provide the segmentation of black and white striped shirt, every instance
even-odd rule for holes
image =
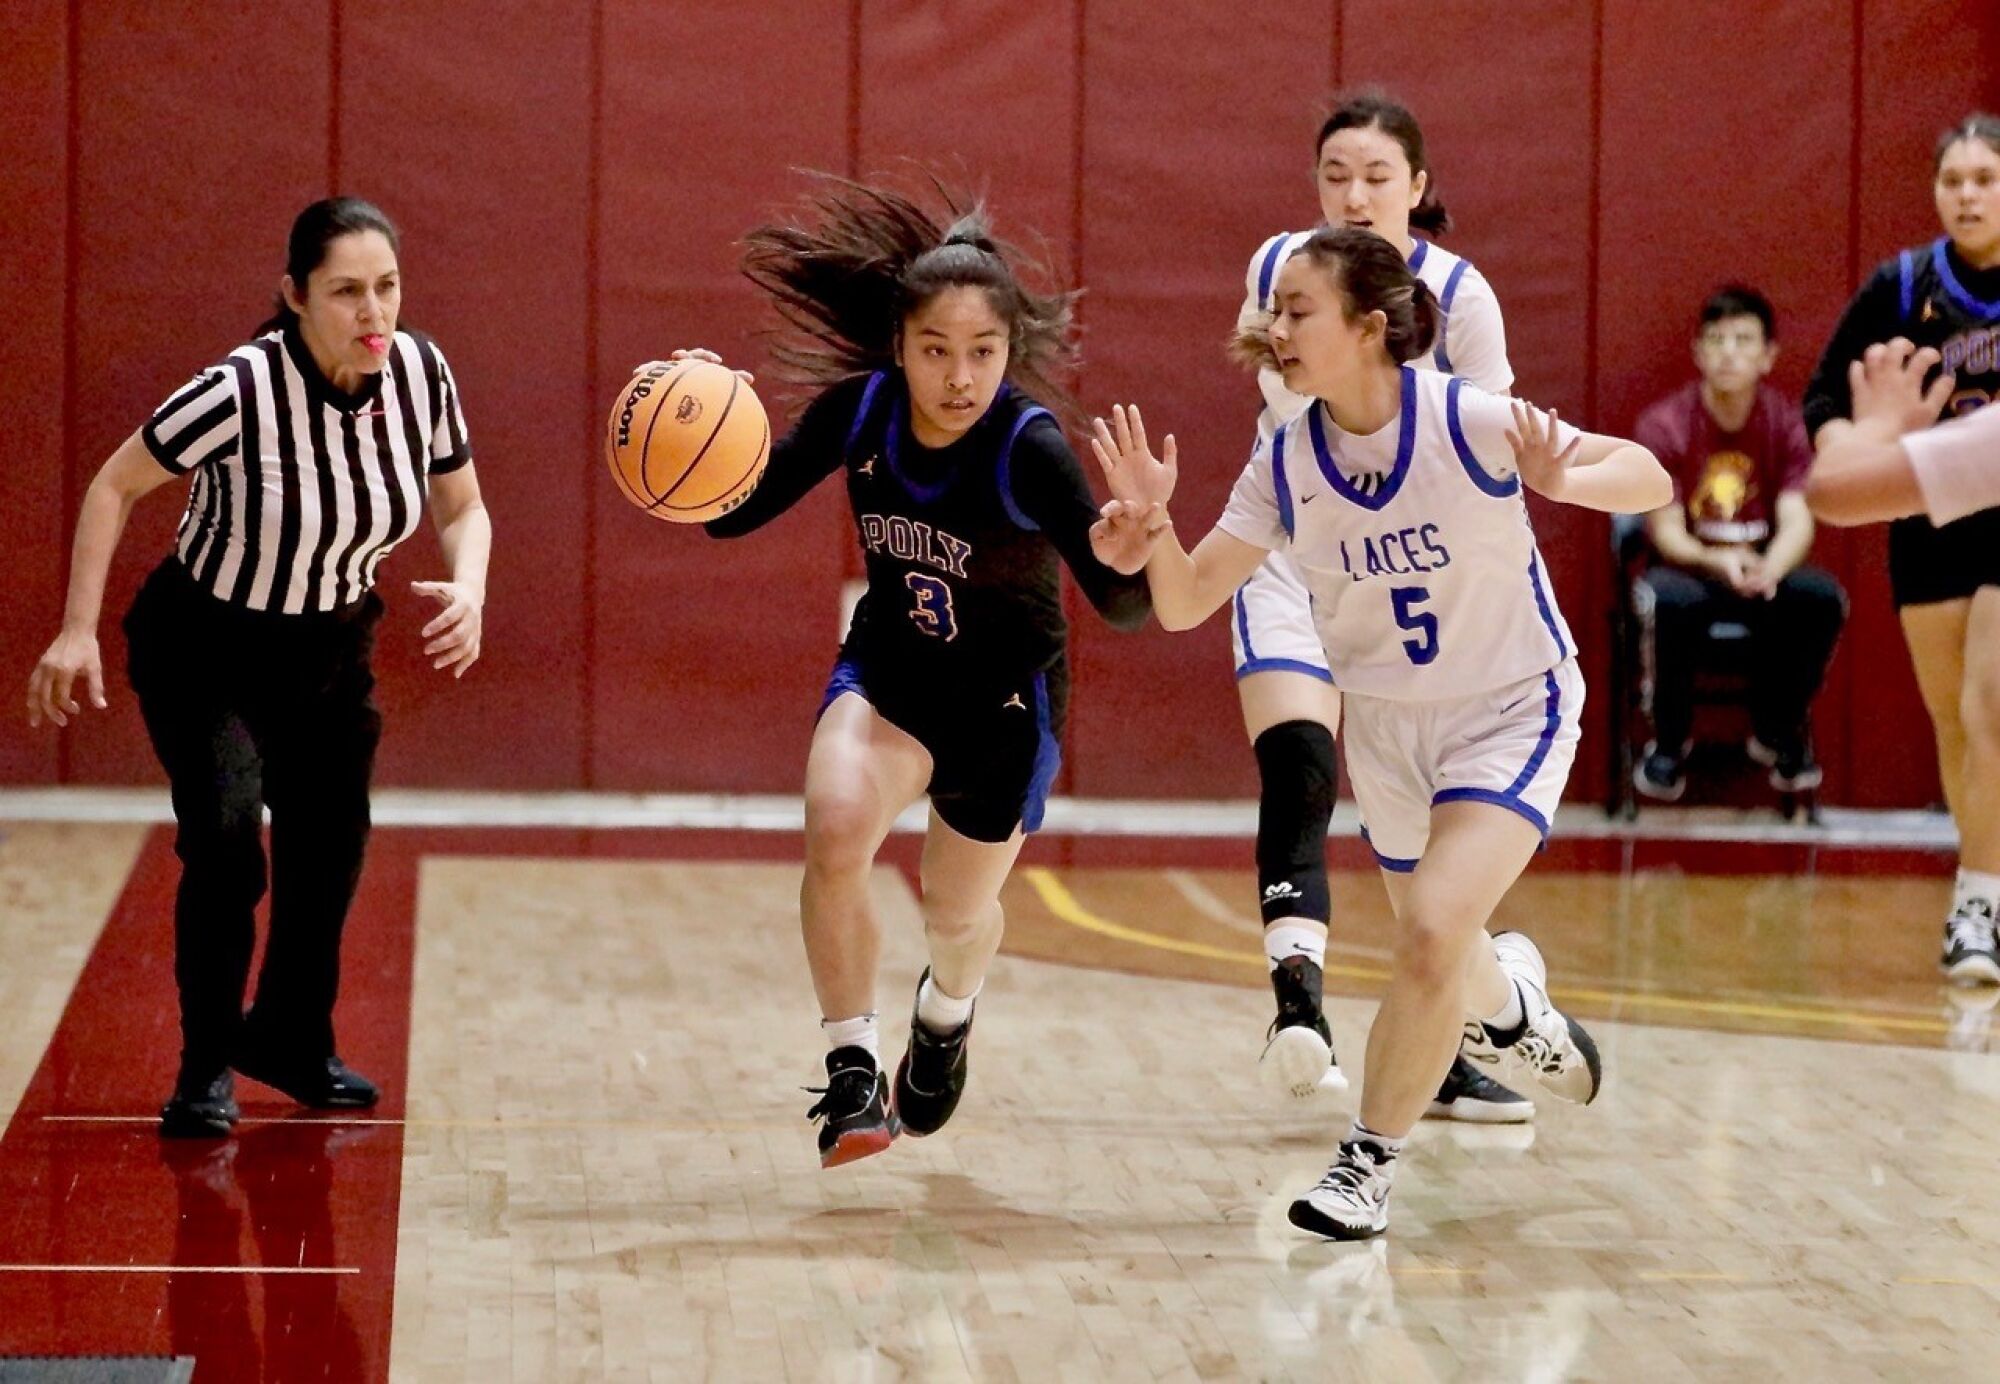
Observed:
[[[420,333],[397,331],[384,370],[367,377],[360,392],[347,396],[326,380],[294,327],[260,336],[201,374],[162,404],[143,428],[143,441],[169,472],[195,474],[175,553],[199,584],[221,599],[252,609],[292,614],[331,610],[359,599],[372,588],[381,558],[420,526],[429,476],[457,470],[471,459],[456,384],[438,346]]]

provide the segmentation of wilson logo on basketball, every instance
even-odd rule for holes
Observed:
[[[634,414],[640,402],[650,396],[653,386],[666,372],[665,367],[657,366],[639,373],[626,397],[617,419],[616,445],[622,448],[629,445]]]
[[[682,424],[689,424],[695,421],[701,416],[703,409],[701,401],[691,394],[683,396],[675,409],[675,419]]]

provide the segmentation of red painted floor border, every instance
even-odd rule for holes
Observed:
[[[178,874],[169,829],[151,833],[75,987],[45,1056],[0,1143],[0,1264],[64,1266],[67,1271],[0,1270],[0,1354],[192,1354],[200,1380],[387,1379],[403,1137],[401,1125],[328,1122],[247,1079],[238,1083],[245,1121],[230,1141],[163,1142],[150,1124],[48,1118],[154,1115],[172,1082],[179,1047],[171,961],[171,915]],[[344,976],[336,1023],[344,1058],[382,1084],[384,1099],[374,1118],[401,1119],[408,1050],[418,842],[383,832],[375,838],[344,941]]]

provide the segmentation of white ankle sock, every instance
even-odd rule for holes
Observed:
[[[876,1013],[870,1013],[839,1020],[822,1019],[821,1026],[830,1050],[846,1046],[857,1046],[863,1048],[879,1063],[879,1055]]]
[[[1392,1138],[1375,1132],[1367,1127],[1357,1118],[1353,1123],[1345,1142],[1360,1141],[1370,1143],[1382,1151],[1383,1155],[1377,1162],[1378,1171],[1385,1176],[1392,1176],[1394,1163],[1404,1146],[1406,1138]]]
[[[1284,960],[1294,956],[1303,956],[1324,968],[1327,934],[1325,926],[1308,921],[1286,920],[1268,927],[1264,933],[1265,950],[1269,969],[1274,972]]]
[[[961,998],[948,995],[937,986],[932,976],[926,974],[920,986],[916,1004],[916,1018],[934,1033],[941,1035],[950,1034],[970,1018],[976,1000],[983,986],[976,987],[971,994]]]
[[[1986,902],[1988,916],[2000,916],[2000,875],[1975,871],[1961,867],[1956,874],[1953,898],[1953,914],[1966,911],[1966,905],[1974,899]]]
[[[1525,1010],[1519,989],[1510,978],[1508,985],[1508,999],[1501,1009],[1482,1020],[1487,1027],[1495,1032],[1506,1033],[1519,1028],[1525,1020]]]

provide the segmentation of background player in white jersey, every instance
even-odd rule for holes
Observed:
[[[1600,1088],[1601,1068],[1589,1035],[1548,1001],[1544,961],[1523,934],[1486,935],[1490,915],[1542,843],[1576,746],[1583,689],[1570,636],[1548,590],[1521,491],[1523,482],[1548,498],[1608,511],[1646,511],[1670,500],[1671,483],[1655,458],[1638,444],[1579,432],[1460,380],[1406,366],[1432,344],[1439,308],[1391,244],[1364,230],[1329,227],[1308,238],[1278,275],[1276,317],[1245,346],[1315,404],[1256,450],[1218,526],[1188,555],[1167,530],[1178,459],[1170,436],[1156,462],[1135,409],[1098,422],[1093,446],[1112,486],[1098,550],[1123,571],[1143,562],[1163,626],[1186,629],[1223,606],[1269,551],[1289,550],[1305,578],[1334,681],[1345,691],[1349,760],[1360,810],[1400,923],[1390,985],[1369,1036],[1360,1114],[1326,1176],[1290,1209],[1293,1223],[1333,1239],[1381,1234],[1395,1159],[1461,1045],[1475,1062],[1532,1077],[1557,1098],[1588,1103]]]
[[[1260,1063],[1260,1076],[1276,1090],[1304,1098],[1325,1087],[1344,1087],[1323,1013],[1323,969],[1331,907],[1325,841],[1337,794],[1335,743],[1341,708],[1313,622],[1307,588],[1288,554],[1273,553],[1236,594],[1231,625],[1235,668],[1245,724],[1259,767],[1258,892],[1277,1010]],[[1440,235],[1452,222],[1436,192],[1421,129],[1409,109],[1375,91],[1343,99],[1323,121],[1315,144],[1316,180],[1324,224],[1373,230],[1401,252],[1443,307],[1436,338],[1413,364],[1464,377],[1494,395],[1507,393],[1513,382],[1498,301],[1483,276],[1467,261],[1411,232]],[[1518,1122],[1533,1118],[1533,1104],[1462,1060],[1455,1061],[1427,1114],[1483,1122]],[[1274,236],[1260,247],[1249,263],[1238,330],[1252,330],[1269,316],[1279,270],[1311,231]],[[1272,368],[1257,374],[1264,403],[1257,434],[1264,441],[1308,405]]]

